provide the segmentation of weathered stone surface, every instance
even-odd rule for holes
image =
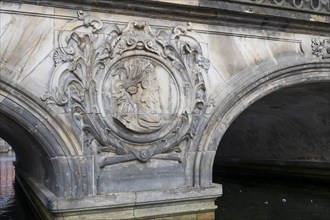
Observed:
[[[17,153],[17,169],[19,174],[43,205],[58,219],[99,218],[165,218],[172,214],[199,219],[215,217],[211,214],[197,214],[197,212],[209,212],[215,209],[214,199],[222,194],[221,186],[212,184],[212,169],[214,157],[222,137],[235,118],[255,101],[277,90],[299,84],[313,82],[326,82],[330,81],[329,48],[329,15],[322,9],[318,18],[296,11],[293,17],[284,8],[273,11],[261,5],[253,5],[253,10],[237,1],[230,3],[219,1],[191,1],[180,4],[176,1],[158,1],[137,3],[133,1],[73,1],[64,5],[62,1],[0,1],[1,36],[0,41],[0,135],[11,144]]]
[[[199,3],[199,1],[197,0],[187,0],[183,1],[177,0],[153,0],[156,1],[168,3],[178,4],[191,5],[198,5]]]

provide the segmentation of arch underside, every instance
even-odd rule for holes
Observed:
[[[302,58],[301,60],[297,59],[289,67],[285,59],[290,59],[290,57],[283,57],[283,66],[280,61],[276,66],[269,66],[267,71],[263,68],[252,71],[243,72],[239,77],[231,82],[235,86],[236,90],[234,93],[230,88],[221,92],[225,95],[220,95],[217,102],[218,103],[218,107],[210,117],[210,120],[203,134],[203,137],[200,144],[210,155],[200,159],[198,169],[196,173],[199,173],[201,183],[206,185],[211,183],[214,158],[218,148],[219,144],[227,130],[233,122],[241,113],[258,100],[272,93],[288,87],[312,83],[330,83],[330,63],[326,62],[320,63],[308,63]],[[282,69],[278,67],[282,65]]]
[[[308,176],[326,177],[327,170],[329,170],[330,153],[329,149],[330,143],[330,82],[315,82],[296,85],[281,89],[273,93],[262,98],[250,106],[238,116],[228,129],[222,139],[218,148],[214,164],[214,172],[234,170],[244,169],[245,170],[251,169],[266,172],[276,172]]]

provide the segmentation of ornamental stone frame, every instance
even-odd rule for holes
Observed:
[[[189,27],[176,26],[171,30],[162,30],[152,29],[146,22],[132,21],[124,29],[112,24],[103,27],[102,21],[95,17],[89,16],[82,11],[78,11],[78,18],[67,23],[59,35],[59,47],[54,54],[55,69],[50,84],[49,92],[40,98],[50,105],[54,104],[62,107],[67,112],[71,112],[74,116],[72,123],[80,124],[83,131],[84,155],[95,155],[96,194],[105,194],[117,192],[151,190],[175,187],[194,186],[187,180],[192,178],[184,175],[190,168],[186,162],[186,152],[196,147],[193,140],[195,131],[203,121],[203,113],[208,106],[206,82],[209,65],[209,60],[203,56],[203,51],[197,40],[190,35]],[[151,185],[144,184],[147,178]],[[153,179],[154,175],[159,175],[159,179]],[[70,27],[71,31],[63,31]],[[123,163],[127,165],[114,165]],[[143,169],[142,173],[137,171]]]

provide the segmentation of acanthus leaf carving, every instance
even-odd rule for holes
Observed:
[[[205,78],[210,65],[209,60],[203,56],[201,46],[189,33],[186,27],[176,26],[171,30],[166,31],[154,29],[145,22],[132,21],[124,28],[111,24],[104,27],[101,20],[79,11],[78,18],[65,25],[59,35],[59,48],[55,50],[54,57],[55,69],[51,79],[49,92],[42,97],[43,100],[65,108],[70,113],[80,115],[83,123],[83,128],[88,146],[93,144],[97,146],[95,150],[99,158],[99,167],[103,168],[112,164],[135,160],[146,162],[152,159],[182,161],[182,150],[180,146],[194,137],[194,131],[198,122],[191,113],[202,114],[207,105],[207,101]]]
[[[312,50],[312,54],[318,57],[322,57],[322,59],[326,59],[330,58],[330,39],[324,39],[323,41],[315,39],[313,39],[311,40],[312,44],[311,43]]]

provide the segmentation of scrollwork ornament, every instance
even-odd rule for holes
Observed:
[[[144,163],[152,159],[163,160],[182,161],[182,145],[189,142],[194,136],[195,128],[199,122],[192,113],[202,114],[208,105],[206,79],[210,64],[208,59],[203,56],[201,46],[190,34],[186,27],[176,26],[171,30],[163,30],[153,29],[147,22],[135,21],[129,22],[124,29],[112,24],[104,26],[100,19],[79,11],[77,18],[65,25],[59,35],[59,46],[54,53],[54,60],[55,68],[50,83],[49,91],[42,98],[45,102],[54,104],[62,107],[74,115],[79,115],[83,123],[82,129],[85,133],[85,144],[94,150],[98,156],[99,168],[103,168],[112,164],[136,160]]]

